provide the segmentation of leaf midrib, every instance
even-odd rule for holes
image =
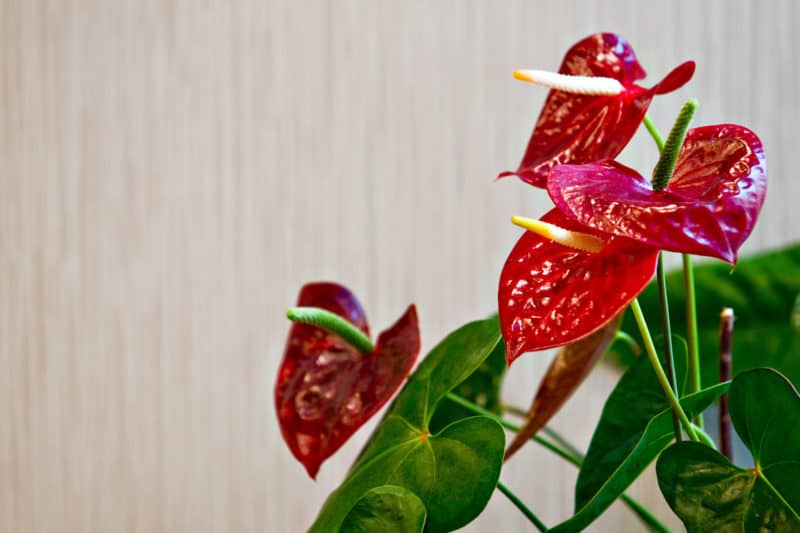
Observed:
[[[793,514],[798,521],[800,521],[800,513],[791,506],[786,500],[781,492],[771,483],[762,470],[760,466],[756,462],[757,471],[757,475],[766,485]],[[796,461],[784,461],[789,462],[800,463],[800,462]]]

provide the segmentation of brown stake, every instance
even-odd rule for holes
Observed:
[[[734,318],[734,313],[732,308],[724,308],[721,314],[719,364],[720,382],[728,381],[731,377],[732,353],[732,337]],[[731,427],[728,406],[728,395],[726,394],[720,398],[719,409],[719,426],[720,452],[732,462],[733,456],[731,436]]]

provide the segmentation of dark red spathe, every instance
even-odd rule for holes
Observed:
[[[363,354],[335,335],[314,326],[296,323],[291,328],[275,388],[275,403],[283,437],[294,455],[304,465],[310,477],[315,478],[321,463],[345,443],[350,436],[387,402],[409,373],[421,348],[416,309],[412,304],[397,322],[379,335],[373,353]],[[303,286],[296,305],[322,308],[341,316],[369,335],[369,329],[363,309],[353,294],[343,286],[332,283],[314,283]]]
[[[624,87],[622,94],[610,96],[576,95],[557,90],[551,90],[536,124],[525,153],[517,171],[505,172],[499,176],[515,175],[529,184],[543,188],[550,171],[555,165],[573,163],[577,164],[613,158],[621,152],[637,130],[654,96],[677,90],[691,79],[695,68],[693,60],[681,64],[649,90],[633,83],[645,77],[645,72],[639,63],[629,43],[617,35],[608,32],[589,36],[572,47],[567,53],[558,72],[562,74],[609,77],[618,80]]]

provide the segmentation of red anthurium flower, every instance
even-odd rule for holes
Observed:
[[[547,213],[541,220],[567,230],[580,232],[595,236],[603,248],[595,252],[575,249],[528,231],[524,233],[511,252],[502,270],[498,294],[499,314],[502,333],[506,343],[506,356],[509,364],[523,353],[558,346],[583,338],[605,325],[627,306],[643,289],[654,275],[657,262],[658,250],[629,239],[603,234],[572,221],[555,209]]]
[[[559,74],[610,78],[610,82],[618,82],[618,94],[610,94],[602,87],[599,94],[579,83],[577,87],[570,88],[571,82],[545,83],[558,89],[550,91],[517,172],[503,172],[499,177],[515,175],[533,186],[544,187],[550,170],[557,164],[583,163],[614,158],[627,144],[641,123],[654,95],[672,92],[691,80],[696,65],[691,61],[682,64],[669,73],[663,80],[648,90],[633,83],[645,77],[645,72],[639,63],[630,45],[620,37],[610,32],[590,36],[573,46],[567,53],[559,70]],[[514,74],[519,78],[534,81],[537,76],[530,76],[523,70]]]
[[[420,349],[420,337],[415,307],[411,305],[395,324],[380,334],[373,352],[363,354],[336,335],[311,325],[296,323],[292,325],[275,389],[275,402],[283,436],[293,454],[304,465],[310,477],[315,478],[321,463],[331,455],[390,398],[411,370]],[[369,336],[369,330],[363,309],[352,293],[344,287],[331,283],[312,283],[304,286],[298,298],[298,305],[322,308],[342,317]]]
[[[753,229],[766,194],[766,159],[761,142],[753,132],[743,127],[729,124],[696,128],[688,131],[672,176],[665,190],[653,191],[651,184],[634,170],[615,162],[601,162],[582,165],[555,166],[547,181],[547,190],[559,210],[570,218],[603,233],[629,238],[659,249],[716,257],[735,264],[738,250]]]

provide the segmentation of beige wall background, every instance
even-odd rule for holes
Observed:
[[[282,443],[273,409],[272,389],[288,326],[283,314],[305,281],[329,278],[347,284],[361,297],[376,331],[393,322],[409,302],[417,302],[426,350],[452,328],[493,311],[498,272],[519,231],[507,222],[512,214],[539,215],[547,209],[547,195],[512,180],[493,182],[497,172],[517,165],[546,92],[511,79],[514,67],[556,68],[569,45],[594,31],[616,31],[631,41],[653,82],[684,59],[697,59],[698,71],[690,86],[653,102],[652,117],[666,131],[684,98],[695,96],[702,102],[695,123],[737,122],[748,126],[763,137],[770,164],[770,190],[762,218],[745,251],[752,252],[800,239],[797,169],[799,4],[791,1],[559,2],[207,1],[89,1],[1,0],[0,14],[0,532],[277,532],[305,530],[369,433],[365,428],[323,468],[317,483],[310,481]],[[570,515],[575,470],[532,445],[511,462],[502,477],[550,525]],[[601,367],[553,424],[584,448],[617,374]],[[514,365],[505,391],[510,402],[526,406],[550,356],[532,353]],[[525,520],[498,494],[469,531],[525,531]],[[644,170],[653,167],[657,153],[640,131],[623,160]],[[638,531],[638,522],[617,505],[593,527],[599,531]],[[633,492],[677,527],[651,476],[635,485]]]

